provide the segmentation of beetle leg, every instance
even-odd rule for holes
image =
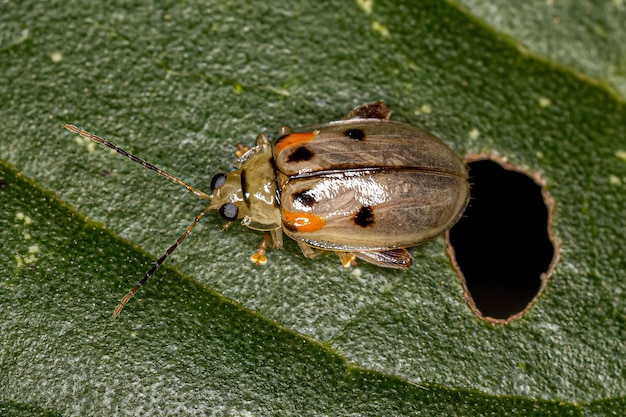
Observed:
[[[352,253],[348,252],[343,252],[335,251],[335,253],[339,258],[341,263],[344,268],[349,268],[353,266],[356,266],[356,255]]]
[[[356,266],[356,255],[352,253],[348,252],[333,251],[339,258],[343,267],[348,268],[352,266]],[[317,257],[319,251],[317,251],[311,246],[303,242],[297,242],[304,256],[308,258],[313,259]]]
[[[281,126],[279,130],[279,134],[281,137],[286,135],[292,132],[292,129],[288,126],[284,125],[282,126]]]
[[[250,147],[244,145],[240,142],[236,144],[236,146],[237,150],[234,152],[236,157],[239,158],[241,158],[246,152],[250,150]]]
[[[251,261],[257,266],[261,265],[265,265],[267,262],[266,251],[271,242],[273,249],[278,249],[282,248],[283,244],[282,233],[282,228],[277,228],[279,229],[270,230],[270,233],[264,233],[261,241],[256,252],[250,256]]]
[[[270,142],[266,135],[262,133],[259,133],[256,139],[256,145],[259,146],[270,145]]]
[[[259,244],[257,251],[250,256],[250,260],[257,266],[264,265],[267,263],[266,251],[269,244],[271,240],[270,235],[265,232],[261,241]]]
[[[412,265],[412,258],[406,249],[399,248],[387,250],[379,251],[357,252],[355,255],[359,258],[367,262],[381,267],[399,269],[405,269]]]
[[[273,243],[273,248],[275,249],[279,249],[283,247],[283,233],[282,228],[278,228],[270,231],[271,237],[271,239]]]
[[[298,241],[297,243],[303,254],[306,258],[313,259],[317,257],[317,253],[312,246],[309,245],[303,242]]]
[[[359,106],[353,109],[343,118],[344,120],[353,119],[373,119],[388,120],[390,117],[390,111],[389,107],[385,102],[381,101],[376,101],[378,102],[369,103]]]

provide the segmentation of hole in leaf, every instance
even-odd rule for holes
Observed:
[[[463,282],[466,300],[476,314],[490,322],[507,323],[521,316],[538,297],[546,285],[547,279],[558,259],[558,249],[551,230],[553,204],[539,176],[530,174],[505,162],[478,156],[467,161],[471,187],[471,196],[469,204],[462,218],[448,233],[448,251]]]

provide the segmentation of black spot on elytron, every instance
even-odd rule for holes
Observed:
[[[365,137],[365,133],[363,130],[359,129],[349,129],[344,132],[346,136],[354,140],[359,141],[363,140]]]
[[[302,146],[298,148],[290,155],[289,156],[287,160],[289,162],[301,162],[310,160],[314,155],[312,151],[307,148],[303,146]]]
[[[293,194],[292,198],[293,198],[294,202],[297,202],[307,207],[312,207],[316,202],[315,197],[311,194],[310,190],[305,190]]]
[[[372,225],[374,222],[374,217],[372,212],[372,208],[367,206],[363,206],[355,216],[354,220],[355,224],[362,227],[366,227]]]

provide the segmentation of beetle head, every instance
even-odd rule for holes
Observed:
[[[247,208],[244,202],[241,181],[241,170],[236,170],[227,174],[219,173],[214,176],[211,181],[211,207],[217,210],[221,217],[230,222],[243,218],[246,214]]]

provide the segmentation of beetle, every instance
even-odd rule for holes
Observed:
[[[112,317],[117,317],[126,303],[192,231],[196,224],[208,213],[215,209],[226,222],[224,230],[237,220],[250,229],[265,232],[257,250],[250,258],[257,265],[265,264],[268,245],[276,249],[283,247],[283,233],[296,241],[305,257],[313,258],[321,251],[331,251],[337,254],[343,266],[348,268],[357,258],[380,267],[406,269],[412,264],[412,257],[406,249],[448,230],[460,217],[469,199],[469,186],[466,166],[450,148],[435,136],[413,125],[390,120],[390,108],[382,100],[356,107],[341,120],[313,125],[293,130],[286,126],[280,127],[279,136],[272,145],[265,134],[258,134],[255,147],[239,149],[234,171],[213,175],[210,185],[211,193],[207,194],[100,137],[72,125],[63,125],[67,130],[101,144],[184,187],[198,198],[211,201],[197,215],[185,231],[120,302]]]

